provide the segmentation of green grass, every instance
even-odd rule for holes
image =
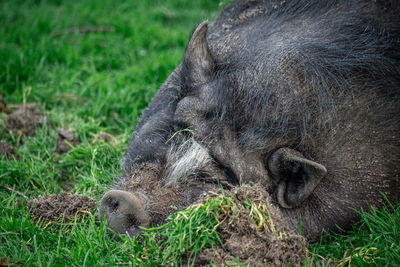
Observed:
[[[138,238],[137,248],[132,252],[136,254],[134,264],[155,265],[163,266],[174,264],[181,264],[185,256],[188,264],[194,262],[196,254],[205,248],[213,247],[222,244],[217,232],[217,227],[219,224],[219,218],[221,214],[233,209],[233,205],[230,202],[231,198],[221,195],[214,198],[208,199],[204,205],[198,205],[176,213],[170,218],[171,220],[162,226],[146,230],[143,235]]]
[[[332,260],[330,262],[336,262],[343,266],[347,266],[351,264],[354,266],[373,265],[378,266],[396,266],[400,264],[400,203],[390,204],[388,201],[383,208],[378,209],[371,207],[369,211],[360,211],[361,217],[361,221],[352,227],[354,228],[345,235],[337,234],[329,234],[325,236],[317,243],[309,247],[313,254],[318,255],[317,259],[323,258]]]
[[[189,36],[196,24],[205,19],[211,20],[228,1],[208,0],[197,1],[181,0],[148,0],[144,1],[100,0],[39,0],[0,0],[0,91],[8,104],[35,103],[56,126],[37,129],[35,137],[21,136],[4,128],[5,114],[0,114],[0,139],[14,146],[21,157],[17,160],[0,157],[0,184],[7,185],[32,198],[60,192],[62,184],[73,184],[72,193],[87,195],[99,200],[120,173],[123,154],[128,145],[131,134],[143,110],[162,83],[181,60]],[[26,266],[91,266],[114,265],[123,263],[165,265],[180,262],[180,258],[187,253],[196,253],[204,246],[212,246],[219,243],[214,227],[215,222],[209,212],[216,212],[223,201],[211,201],[204,207],[185,211],[175,215],[175,220],[157,230],[153,229],[146,233],[141,240],[124,238],[120,241],[115,240],[108,232],[104,224],[95,219],[98,211],[94,210],[83,219],[68,223],[35,223],[24,208],[26,200],[12,192],[0,188],[0,258],[5,257]],[[328,236],[309,249],[325,258],[340,260],[347,251],[347,256],[376,247],[375,265],[400,264],[399,254],[400,225],[399,205],[388,208],[390,213],[380,210],[364,216],[363,222],[355,227],[354,233],[349,236]],[[55,128],[71,128],[79,137],[81,143],[68,153],[58,156],[54,154],[57,136]],[[87,34],[67,33],[65,30],[101,26],[113,27],[113,31],[93,32]],[[99,131],[111,132],[117,140],[113,143],[105,142],[98,138]],[[361,265],[366,263],[356,257],[351,261]],[[322,264],[320,257],[316,255],[315,260]],[[203,232],[201,236],[195,235],[196,231]]]

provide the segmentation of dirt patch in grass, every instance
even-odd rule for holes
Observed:
[[[53,194],[47,195],[40,199],[29,200],[26,207],[31,209],[31,215],[35,220],[56,221],[61,221],[64,217],[64,221],[73,220],[76,215],[81,216],[96,206],[95,200],[89,197],[85,196],[81,196],[68,193],[62,192],[57,196]]]
[[[292,266],[296,266],[308,260],[308,256],[307,243],[305,238],[287,228],[280,216],[278,209],[273,205],[270,197],[264,189],[260,186],[256,185],[251,187],[244,187],[238,188],[231,192],[226,192],[227,196],[232,197],[233,211],[224,213],[218,228],[223,247],[204,249],[196,258],[195,266],[207,266],[211,263],[218,265],[229,265],[237,262],[254,266],[286,266],[288,262]]]
[[[0,141],[0,156],[5,156],[6,159],[9,160],[14,156],[15,158],[19,159],[19,156],[15,150],[15,148],[7,143],[6,141]]]
[[[61,129],[57,129],[57,135],[58,133],[57,141],[57,145],[55,151],[56,155],[60,155],[67,152],[71,150],[71,146],[75,146],[79,144],[80,143],[73,131],[69,130]]]
[[[42,127],[45,122],[49,123],[49,121],[46,117],[42,115],[39,109],[33,104],[27,105],[17,105],[13,107],[17,108],[7,117],[6,121],[6,125],[8,129],[23,135],[33,136],[35,132],[36,127]]]

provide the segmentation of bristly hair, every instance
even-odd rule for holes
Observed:
[[[373,92],[387,96],[399,95],[400,85],[400,15],[400,10],[398,1],[312,1],[301,1],[238,1],[223,12],[210,28],[209,37],[209,45],[216,63],[215,77],[209,86],[214,88],[217,113],[220,121],[230,122],[239,134],[239,141],[247,150],[260,149],[267,139],[278,135],[283,137],[289,133],[300,137],[299,144],[314,134],[327,128],[327,123],[333,123],[339,118],[335,109],[348,99]],[[226,17],[230,17],[231,25],[226,25]],[[223,32],[218,32],[217,28],[225,28]]]

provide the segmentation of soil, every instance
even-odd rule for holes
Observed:
[[[58,138],[57,139],[57,145],[55,151],[55,153],[59,155],[67,152],[72,149],[70,145],[75,146],[79,144],[80,143],[74,133],[70,130],[61,129],[57,129]]]
[[[5,141],[0,141],[0,156],[6,156],[4,157],[8,160],[12,159],[12,155],[13,156],[18,159],[19,157],[19,156],[16,152],[14,147],[10,145]]]
[[[34,105],[30,104],[28,105],[19,105],[15,106],[16,110],[9,115],[6,120],[6,124],[7,128],[13,131],[24,135],[33,136],[35,132],[36,127],[42,127],[46,120],[46,117],[42,115],[39,109]]]
[[[31,209],[30,215],[36,220],[55,221],[57,222],[74,220],[75,216],[82,216],[88,211],[92,209],[96,206],[96,201],[89,197],[62,192],[57,196],[53,194],[44,196],[44,198],[31,200],[27,202],[27,208]]]
[[[213,263],[219,266],[231,265],[238,262],[252,266],[286,266],[288,262],[293,267],[308,261],[308,252],[306,239],[291,230],[287,228],[280,216],[279,210],[275,207],[266,191],[259,184],[251,187],[243,187],[237,188],[232,192],[226,192],[227,196],[231,196],[235,209],[234,215],[231,211],[223,215],[222,222],[218,229],[223,246],[224,247],[208,248],[199,253],[196,259],[195,266],[208,266]],[[242,204],[250,199],[247,203],[253,203],[258,210],[262,210],[269,215],[268,220],[257,224],[254,219],[255,211],[251,214],[248,206],[247,208]]]

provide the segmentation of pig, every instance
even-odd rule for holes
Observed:
[[[108,226],[118,233],[134,235],[140,232],[139,228],[161,223],[176,209],[183,209],[201,198],[206,192],[220,188],[227,190],[250,183],[258,183],[268,192],[288,227],[303,234],[309,241],[316,241],[324,232],[346,229],[360,218],[357,210],[380,206],[387,200],[394,201],[400,192],[400,10],[398,1],[340,0],[336,1],[318,0],[277,1],[271,0],[238,0],[228,5],[212,23],[205,21],[199,24],[191,36],[182,61],[166,80],[145,110],[135,130],[126,154],[122,174],[110,191],[106,192],[99,204],[100,219],[106,217]]]

